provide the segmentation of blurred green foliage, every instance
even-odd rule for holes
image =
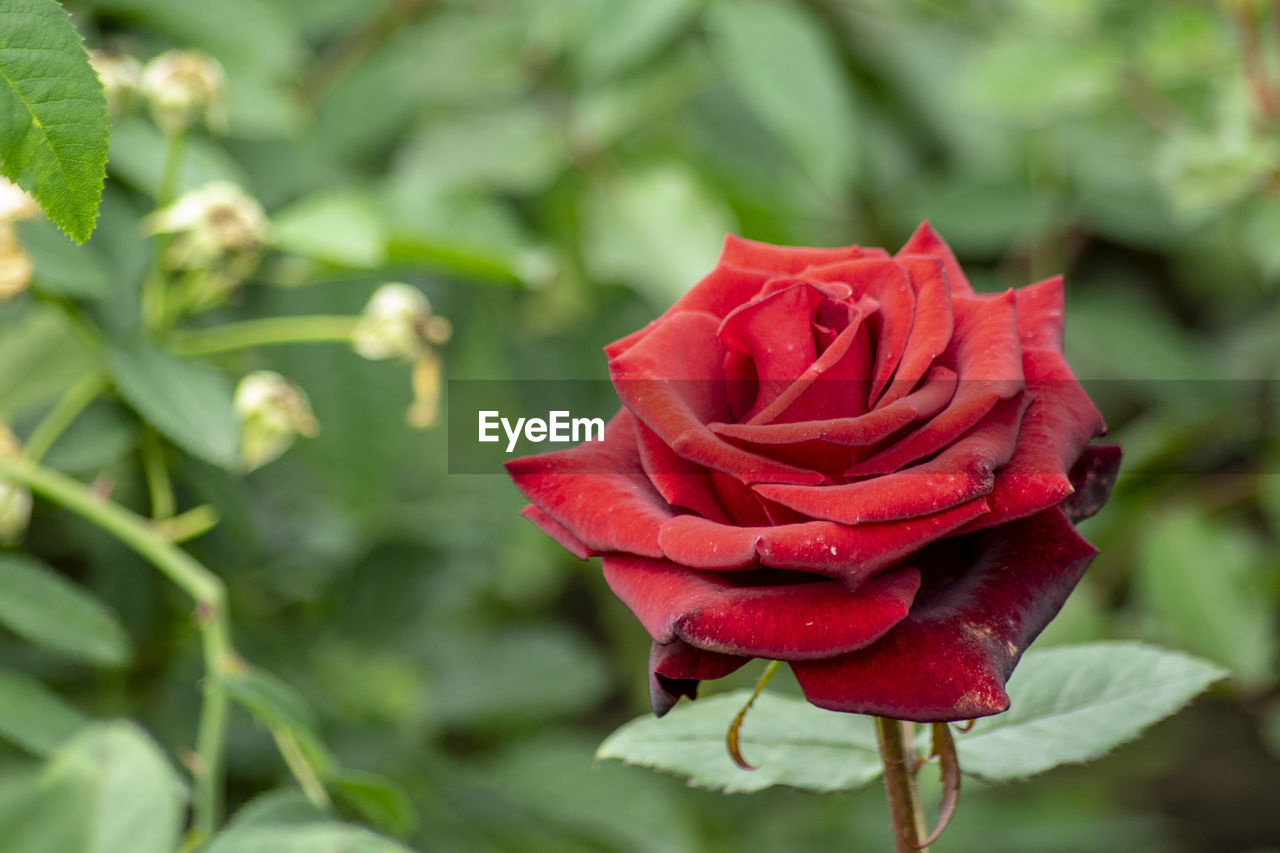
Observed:
[[[170,48],[204,50],[226,71],[226,133],[189,133],[172,189],[230,180],[261,202],[271,220],[270,245],[248,279],[181,323],[185,331],[260,318],[355,315],[383,281],[412,282],[455,330],[441,354],[447,379],[604,379],[600,346],[644,324],[713,264],[724,231],[786,244],[897,246],[925,216],[951,243],[980,289],[1013,287],[1061,271],[1067,275],[1069,356],[1126,448],[1126,469],[1111,504],[1084,528],[1102,554],[1040,645],[1099,638],[1158,640],[1212,658],[1236,673],[1215,695],[1116,755],[1017,787],[969,787],[939,850],[1206,851],[1279,849],[1280,709],[1275,636],[1280,577],[1280,59],[1271,4],[1001,0],[222,0],[67,0],[87,44],[147,60]],[[149,516],[157,469],[170,477],[177,511],[210,505],[219,523],[182,546],[227,582],[233,642],[252,667],[233,676],[227,764],[230,827],[209,850],[399,849],[347,820],[426,851],[619,851],[884,849],[890,836],[877,793],[819,798],[777,788],[747,797],[704,792],[637,768],[591,763],[596,743],[645,707],[646,637],[597,576],[518,517],[519,497],[502,475],[448,475],[444,430],[410,430],[411,367],[361,360],[340,342],[245,348],[180,358],[177,335],[141,344],[140,289],[164,240],[146,239],[144,220],[165,193],[166,140],[138,98],[116,110],[102,213],[92,240],[77,248],[42,221],[18,226],[35,271],[31,290],[0,306],[0,415],[25,443],[69,388],[107,367],[112,380],[49,449],[44,463]],[[44,709],[45,728],[1,717],[0,815],[23,815],[23,833],[43,819],[37,796],[122,798],[119,778],[86,776],[85,761],[126,762],[139,785],[162,786],[192,753],[204,670],[189,600],[124,546],[78,516],[38,499],[21,549],[62,576],[6,555],[32,595],[66,596],[86,635],[60,637],[83,653],[29,643],[46,628],[11,624],[0,638],[0,706]],[[306,391],[321,431],[258,471],[234,471],[229,382],[256,369],[274,369]],[[298,793],[309,772],[319,773],[328,811]],[[754,669],[708,689],[743,687]],[[21,782],[48,753],[36,788]],[[83,832],[118,832],[106,816]]]

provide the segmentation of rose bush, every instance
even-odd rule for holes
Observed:
[[[1120,460],[1117,446],[1089,444],[1104,422],[1062,357],[1063,297],[1061,276],[998,294],[975,294],[947,245],[924,223],[897,254],[855,246],[833,249],[779,247],[728,236],[717,267],[656,321],[605,348],[622,407],[607,427],[604,441],[511,461],[507,470],[531,504],[524,512],[539,527],[581,558],[602,554],[605,579],[653,637],[649,688],[654,712],[663,715],[682,695],[694,697],[699,680],[722,677],[755,657],[789,662],[808,700],[824,708],[921,721],[959,720],[1000,712],[1008,706],[1004,685],[1023,651],[1057,612],[1096,552],[1072,526],[1104,503]]]

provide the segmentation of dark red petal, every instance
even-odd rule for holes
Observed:
[[[1024,419],[1016,450],[1007,467],[997,474],[995,485],[989,499],[993,511],[963,530],[968,532],[1030,515],[1056,505],[1068,497],[1073,491],[1068,472],[1090,439],[1103,430],[1102,417],[1084,390],[1075,380],[1062,355],[1055,351],[1042,349],[1024,351],[1023,362],[1028,391],[1034,400]]]
[[[738,306],[754,297],[774,274],[758,270],[744,269],[722,265],[717,267],[697,283],[658,318],[640,329],[604,347],[604,351],[610,359],[620,355],[673,315],[684,311],[705,312],[721,318]]]
[[[1086,447],[1070,472],[1070,481],[1076,491],[1061,507],[1067,518],[1074,523],[1092,516],[1105,504],[1115,483],[1122,455],[1120,446],[1115,444],[1099,444]]]
[[[536,506],[532,504],[525,506],[520,514],[532,522],[561,546],[580,559],[584,560],[597,554],[580,541],[564,527]]]
[[[1062,276],[1058,275],[1026,286],[1015,291],[1017,318],[1020,342],[1024,349],[1048,349],[1062,353],[1065,308]]]
[[[624,408],[606,426],[603,441],[585,443],[570,449],[514,459],[506,463],[506,470],[525,497],[590,550],[597,552],[622,551],[653,556],[662,554],[657,539],[659,524],[675,515],[644,474],[639,460],[633,418]]]
[[[725,240],[719,262],[720,264],[770,272],[775,275],[792,275],[800,273],[810,267],[863,258],[882,258],[888,256],[882,249],[853,246],[834,248],[817,248],[781,246],[750,240],[729,233]]]
[[[932,228],[929,222],[925,219],[895,256],[899,257],[907,255],[926,255],[942,259],[946,267],[947,276],[953,295],[971,295],[973,290],[950,248]]]
[[[848,418],[754,425],[712,423],[710,429],[722,436],[760,445],[792,444],[819,439],[846,446],[868,446],[879,442],[916,420],[932,416],[943,409],[954,395],[957,383],[955,373],[947,368],[935,367],[921,388],[891,404],[854,418]]]
[[[668,561],[623,555],[605,555],[604,576],[612,589],[660,644],[678,638],[701,649],[724,654],[783,660],[803,660],[851,651],[875,641],[906,615],[920,582],[920,573],[910,568],[880,574],[854,590],[835,580],[777,585],[751,585],[752,573],[701,572]]]
[[[811,325],[813,310],[826,297],[820,290],[801,280],[790,280],[789,285],[738,307],[721,321],[717,335],[727,350],[748,355],[753,361],[758,382],[756,399],[747,417],[764,408],[790,386],[815,360],[817,356]]]
[[[672,708],[681,696],[695,699],[699,681],[716,679],[734,672],[752,658],[719,654],[701,650],[677,639],[665,644],[654,642],[651,647],[649,662],[651,706],[656,717],[662,717]]]
[[[651,430],[642,423],[636,422],[637,443],[643,468],[651,483],[669,504],[711,519],[729,521],[717,501],[714,488],[709,471],[677,455]]]
[[[719,320],[708,313],[681,312],[670,317],[627,351],[609,361],[614,386],[625,406],[680,457],[702,466],[723,471],[747,483],[761,481],[819,483],[825,478],[820,473],[798,469],[740,449],[715,436],[706,425],[709,421],[724,420],[729,411],[722,371],[725,352],[715,335]]]
[[[753,487],[758,494],[812,518],[850,524],[872,521],[892,521],[932,514],[990,494],[994,484],[994,471],[1009,462],[1018,441],[1020,424],[1030,398],[1022,395],[997,404],[973,430],[930,460],[903,470],[853,483],[823,486],[762,484]]]
[[[955,331],[950,345],[942,360],[953,365],[959,380],[959,387],[946,409],[924,425],[879,453],[853,466],[846,472],[849,477],[888,473],[938,451],[972,428],[1001,399],[1008,399],[1024,389],[1024,380],[1012,290],[998,296],[986,298],[953,296]]]
[[[890,385],[874,404],[877,408],[889,405],[912,391],[918,382],[931,368],[934,362],[946,349],[952,337],[954,326],[949,285],[943,261],[937,258],[916,256],[903,256],[897,261],[907,270],[915,296],[915,319],[900,362]]]
[[[659,537],[666,557],[676,563],[706,570],[731,570],[754,568],[757,564],[780,569],[803,571],[839,579],[852,589],[877,572],[987,512],[984,498],[927,516],[898,522],[849,525],[819,521],[755,527],[728,526],[693,516],[678,516],[665,523]]]
[[[932,580],[922,589],[908,617],[874,645],[851,654],[820,661],[797,662],[791,665],[808,701],[823,708],[924,722],[964,720],[1005,711],[1009,704],[1004,685],[1026,647],[1054,617],[1097,551],[1078,535],[1059,510],[1055,509],[969,537],[943,540],[921,553],[923,573],[930,579],[954,576],[952,581]],[[955,561],[965,561],[955,577]]]
[[[879,304],[879,312],[867,322],[879,321],[879,332],[870,398],[875,399],[887,384],[901,360],[914,320],[915,298],[906,269],[892,260],[862,260],[815,268],[809,274],[827,280],[844,282],[851,287],[854,298],[869,296]]]

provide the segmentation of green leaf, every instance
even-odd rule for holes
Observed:
[[[378,266],[384,260],[386,236],[373,199],[354,193],[336,193],[310,196],[293,204],[273,217],[272,226],[273,241],[277,249],[333,264],[357,268]]]
[[[22,673],[0,668],[0,736],[36,755],[47,755],[68,740],[85,722],[83,715],[38,681]]]
[[[125,664],[129,657],[128,637],[116,617],[107,607],[82,589],[31,558],[13,553],[0,556],[0,623],[31,642],[71,657],[101,665],[117,666]]]
[[[713,269],[726,232],[735,228],[732,215],[721,201],[704,189],[693,173],[681,166],[665,165],[627,176],[600,192],[593,188],[586,200],[587,220],[584,224],[583,250],[590,274],[599,279],[625,281],[650,298],[655,306],[667,306]]]
[[[33,195],[52,220],[77,242],[83,242],[92,233],[103,188],[109,131],[106,103],[99,80],[66,11],[53,0],[7,0],[0,8],[0,172]]]
[[[228,696],[246,708],[255,717],[270,727],[286,730],[292,735],[309,760],[323,773],[333,762],[316,731],[314,715],[304,698],[292,687],[268,671],[247,665],[242,671],[231,674],[224,682]]]
[[[1270,682],[1276,657],[1275,612],[1267,554],[1248,529],[1221,522],[1190,507],[1173,507],[1146,527],[1138,561],[1138,591],[1151,619],[1153,632],[1229,667],[1236,679],[1246,686],[1260,686]]]
[[[33,305],[16,324],[6,324],[0,328],[0,417],[9,419],[57,398],[65,388],[94,367],[93,357],[72,333],[66,321],[56,310]]]
[[[1211,684],[1228,674],[1214,664],[1177,652],[1129,642],[1100,642],[1028,652],[1007,684],[1011,707],[1003,714],[978,720],[971,731],[956,738],[962,772],[993,782],[1026,778],[1064,763],[1085,763],[1136,737],[1147,727],[1175,712]]]
[[[585,76],[592,80],[606,78],[635,66],[671,38],[698,10],[701,0],[615,0],[600,6],[590,33],[578,41],[578,62]]]
[[[724,71],[761,120],[792,148],[793,153],[819,183],[842,182],[851,176],[855,165],[855,114],[846,76],[826,32],[798,5],[745,0],[738,2],[720,2],[712,7],[709,21],[713,47]]]
[[[735,766],[727,754],[725,738],[730,722],[749,697],[751,691],[741,690],[678,707],[660,720],[647,715],[629,722],[608,737],[597,750],[597,758],[613,758],[686,776],[691,784],[732,792],[751,792],[779,784],[816,792],[858,789],[879,777],[882,766],[870,717],[825,711],[798,699],[767,693],[760,695],[741,729],[742,754],[759,769],[747,772]]]
[[[6,787],[0,795],[0,826],[4,826],[5,849],[27,853],[172,853],[177,848],[182,819],[183,786],[162,752],[144,732],[128,721],[91,724],[60,749],[31,784],[18,789]]]
[[[390,780],[376,774],[346,770],[340,770],[325,775],[324,782],[329,792],[339,804],[347,806],[365,821],[392,835],[402,837],[408,835],[417,825],[417,817],[410,797]]]
[[[73,298],[96,299],[105,295],[110,287],[106,261],[98,250],[97,241],[83,246],[75,246],[62,237],[50,223],[40,222],[19,223],[18,230],[22,245],[31,257],[34,267],[34,286],[40,292]]]
[[[188,452],[211,463],[230,469],[236,465],[238,453],[238,428],[233,410],[231,385],[224,375],[201,363],[182,360],[157,350],[142,346],[123,347],[112,345],[106,349],[106,363],[122,396],[143,418]]]
[[[202,853],[315,853],[320,850],[326,853],[411,853],[410,849],[395,841],[375,834],[361,827],[335,822],[254,824],[231,828],[218,836],[207,846],[202,849]]]

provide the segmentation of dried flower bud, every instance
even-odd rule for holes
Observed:
[[[109,113],[113,116],[118,116],[131,106],[139,91],[142,72],[142,63],[136,58],[127,54],[104,50],[90,51],[90,63],[100,79],[108,106]]]
[[[7,222],[0,221],[0,302],[9,300],[26,290],[30,283],[33,271],[33,263],[21,244],[13,225]]]
[[[241,462],[246,471],[251,471],[279,457],[293,442],[296,436],[313,437],[318,434],[319,426],[311,410],[308,398],[303,390],[276,372],[264,370],[245,375],[238,384],[234,398],[234,408],[241,425]]]
[[[414,362],[412,375],[413,401],[406,415],[406,420],[411,427],[418,429],[426,429],[434,426],[438,418],[440,390],[442,382],[442,363],[438,354],[430,348],[424,348]]]
[[[403,283],[389,283],[378,288],[368,302],[353,333],[353,347],[358,354],[368,359],[375,360],[394,358],[413,359],[423,350],[425,344],[441,344],[451,335],[451,326],[445,318],[432,314],[430,303],[419,290]]]
[[[143,69],[140,81],[140,90],[148,102],[153,119],[160,128],[170,135],[184,132],[202,118],[210,131],[219,132],[225,131],[225,79],[222,67],[215,59],[201,52],[188,50],[165,52],[151,60]]]
[[[211,267],[231,257],[256,257],[269,238],[269,222],[261,205],[238,186],[227,181],[215,181],[183,194],[172,203],[147,217],[143,224],[150,234],[170,233],[179,235],[170,248],[167,261],[174,269],[195,269]]]
[[[21,541],[28,526],[32,507],[32,495],[29,488],[0,478],[0,545],[16,545]],[[0,456],[15,457],[21,453],[21,447],[17,439],[5,424],[0,424]]]

